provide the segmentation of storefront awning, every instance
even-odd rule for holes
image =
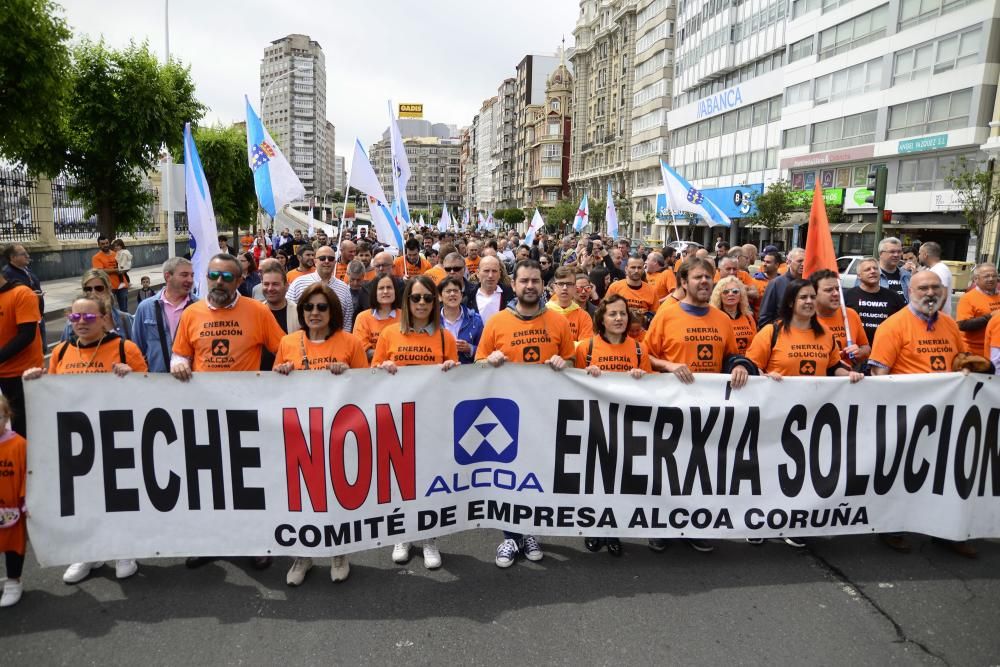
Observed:
[[[854,233],[861,234],[867,231],[875,223],[855,222],[850,223],[838,223],[831,226],[830,233]]]
[[[937,230],[968,230],[967,225],[963,223],[940,223],[920,222],[913,222],[893,223],[884,227],[887,231],[893,228],[912,229]]]

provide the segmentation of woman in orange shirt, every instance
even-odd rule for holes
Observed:
[[[745,285],[736,276],[726,276],[715,284],[709,303],[729,316],[739,352],[744,354],[757,332],[756,321],[750,308]]]
[[[327,370],[338,376],[348,369],[368,368],[368,362],[361,339],[343,330],[343,312],[339,297],[324,283],[315,283],[303,291],[297,305],[297,312],[300,330],[283,337],[279,345],[273,371],[286,376],[294,370]],[[295,557],[286,577],[286,583],[291,586],[299,586],[314,563],[311,557]],[[332,558],[330,571],[331,581],[338,582],[346,580],[351,572],[347,556],[339,555]]]
[[[111,327],[110,313],[111,301],[100,296],[78,298],[73,303],[67,316],[74,336],[53,348],[47,374],[78,374],[111,372],[120,377],[124,377],[133,371],[146,372],[148,367],[138,347],[131,341],[120,337]],[[64,583],[74,584],[84,580],[93,569],[102,566],[103,562],[86,562],[71,564],[63,576]],[[120,559],[115,562],[116,577],[121,580],[137,573],[137,562],[133,559]],[[43,368],[34,368],[24,371],[23,380],[33,380],[42,376]]]
[[[396,279],[390,275],[386,275],[369,284],[369,302],[375,304],[375,307],[359,314],[354,322],[353,333],[362,342],[369,362],[374,355],[374,350],[380,334],[384,328],[399,321],[399,310],[401,302],[401,294],[397,287]]]
[[[6,576],[0,598],[0,607],[11,607],[20,600],[23,589],[21,581],[26,545],[25,497],[26,493],[26,440],[7,426],[0,434],[0,460],[4,467],[4,473],[0,478],[0,551],[5,554]],[[10,405],[4,397],[0,395],[0,428],[4,428],[13,416]]]
[[[579,342],[575,352],[575,365],[597,379],[603,372],[625,372],[637,379],[652,371],[650,358],[644,344],[626,335],[631,317],[627,300],[620,294],[612,294],[603,299],[594,315],[594,336]],[[612,556],[621,557],[622,546],[619,538],[585,537],[585,546],[589,551],[597,552],[605,545]]]
[[[459,365],[456,339],[439,322],[440,304],[436,286],[429,277],[421,275],[408,280],[403,291],[401,320],[384,328],[379,336],[372,364],[372,368],[380,368],[391,374],[396,374],[399,366],[440,364],[441,371],[447,371]],[[442,563],[436,537],[423,543],[423,555],[425,566],[429,569],[438,569]],[[400,565],[409,561],[410,543],[403,542],[393,545],[392,560]]]

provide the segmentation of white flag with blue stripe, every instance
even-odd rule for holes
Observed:
[[[573,227],[576,232],[581,232],[589,223],[589,207],[587,195],[584,194],[582,201],[574,219]]]
[[[367,195],[372,223],[377,238],[381,243],[385,244],[398,255],[401,251],[404,245],[401,232],[387,203],[384,191],[360,142],[356,139],[354,154],[351,165],[349,180],[346,186],[348,190],[352,186]]]
[[[210,191],[191,132],[190,123],[186,123],[184,129],[185,196],[189,233],[195,243],[192,260],[197,295],[204,297],[207,293],[207,272],[210,258],[219,252],[217,222],[214,213]]]
[[[610,182],[607,186],[606,213],[606,217],[608,232],[614,240],[618,240],[619,229],[618,218],[613,198],[613,195]]]
[[[246,121],[248,156],[249,165],[253,173],[256,193],[261,207],[273,219],[279,211],[288,203],[300,200],[306,195],[304,187],[277,145],[264,127],[246,96]]]
[[[535,239],[536,233],[545,226],[543,219],[538,209],[536,208],[523,242],[523,245],[531,246]]]
[[[404,143],[402,139],[394,113],[391,100],[388,103],[390,118],[390,148],[393,171],[393,178],[394,204],[398,217],[402,219],[398,226],[406,230],[411,224],[411,220],[406,193],[407,184],[411,176],[411,171],[409,166]]]
[[[699,190],[695,188],[661,159],[661,169],[666,195],[666,202],[669,209],[675,212],[683,211],[700,216],[699,224],[707,226],[721,226],[730,227],[731,221],[725,214]]]
[[[442,207],[442,211],[441,216],[438,223],[438,230],[442,233],[446,231],[451,224],[451,217],[448,210],[446,202]]]

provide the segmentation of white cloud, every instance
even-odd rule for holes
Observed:
[[[515,65],[528,53],[555,53],[564,34],[570,47],[579,4],[574,0],[506,0],[502,2],[427,0],[417,3],[400,0],[369,0],[358,2],[307,0],[224,0],[174,0],[169,3],[171,54],[190,66],[199,99],[210,108],[207,121],[231,122],[244,119],[243,94],[248,94],[255,107],[259,101],[259,67],[264,48],[273,40],[292,33],[307,34],[324,48],[327,71],[327,115],[337,128],[337,153],[350,157],[355,135],[367,146],[379,139],[388,122],[386,102],[423,102],[426,119],[461,126],[469,124],[485,99],[493,95],[503,78],[514,76]],[[146,40],[158,55],[164,53],[164,1],[108,0],[61,0],[67,20],[76,35],[103,39],[115,47]]]

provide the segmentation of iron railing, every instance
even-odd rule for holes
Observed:
[[[0,239],[3,243],[35,241],[40,237],[40,230],[37,224],[37,201],[34,181],[23,170],[0,169]]]

